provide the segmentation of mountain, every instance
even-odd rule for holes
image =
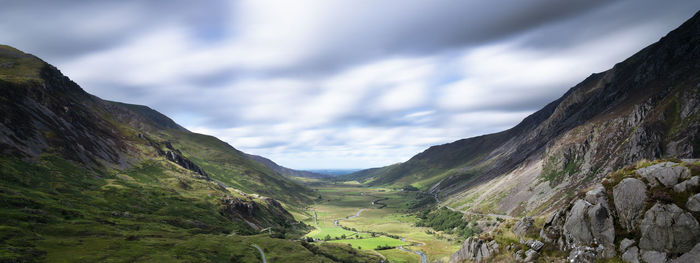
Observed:
[[[317,178],[328,178],[329,176],[324,174],[316,173],[308,171],[304,171],[296,170],[281,166],[269,159],[258,155],[246,154],[247,157],[252,160],[258,162],[262,164],[268,168],[282,175],[289,177],[294,177]]]
[[[700,14],[696,15],[658,41],[604,72],[593,74],[572,88],[561,97],[525,119],[513,128],[497,133],[459,140],[451,143],[431,147],[402,164],[387,168],[371,180],[370,185],[411,185],[432,192],[445,204],[457,209],[516,215],[527,214],[542,214],[561,206],[581,189],[589,186],[614,170],[641,160],[674,157],[687,158],[700,156],[700,137],[697,132],[700,124]]]
[[[284,238],[297,238],[310,227],[294,219],[311,201],[309,189],[248,158],[246,154],[214,137],[190,132],[162,114],[148,107],[103,100],[86,92],[57,69],[38,58],[8,46],[0,46],[0,190],[0,262],[76,261],[97,262],[113,261],[178,262],[203,262],[216,261],[257,262],[259,254],[254,245],[261,247],[280,261],[299,262],[311,259],[321,262],[333,262],[340,258],[353,255],[360,261],[379,262],[378,256],[346,248],[338,248],[331,244],[315,246]],[[275,238],[257,234],[266,228]],[[338,251],[332,255],[322,251]]]

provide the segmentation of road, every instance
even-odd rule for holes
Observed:
[[[262,257],[262,262],[265,263],[266,263],[266,259],[265,255],[263,251],[260,247],[255,244],[251,244],[251,246],[255,247],[260,253]]]
[[[479,213],[467,211],[464,211],[453,208],[446,205],[443,206],[452,211],[459,212],[466,215],[472,215],[485,216],[503,219],[515,219],[517,218],[512,216],[506,215],[497,214],[485,213]],[[434,193],[433,196],[436,201],[438,207],[440,207],[440,201],[437,196],[437,193]]]

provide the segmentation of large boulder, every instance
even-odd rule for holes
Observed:
[[[633,263],[639,263],[639,251],[637,247],[631,247],[625,251],[622,255],[621,258],[624,262]]]
[[[657,203],[645,213],[644,219],[642,221],[640,227],[641,236],[639,246],[642,251],[654,251],[670,253],[684,253],[690,251],[700,240],[700,226],[695,218],[689,213],[684,211],[674,204],[665,204]]]
[[[692,250],[684,254],[672,261],[670,262],[675,263],[695,263],[700,262],[700,243],[699,243],[694,246]]]
[[[593,240],[593,236],[588,226],[586,216],[586,212],[589,205],[585,200],[578,199],[574,204],[564,224],[564,229],[563,233],[567,240],[567,244],[568,243],[590,244]]]
[[[694,176],[689,179],[679,183],[674,186],[674,191],[679,192],[684,192],[692,189],[700,185],[700,176]]]
[[[653,251],[646,251],[642,250],[641,254],[641,258],[644,262],[649,263],[666,263],[667,259],[667,254],[663,252]]]
[[[470,237],[465,241],[460,249],[456,252],[451,255],[449,262],[452,263],[462,262],[468,260],[472,262],[483,262],[487,259],[491,257],[498,252],[498,245],[495,241],[487,242],[481,239],[474,237]]]
[[[660,183],[667,187],[671,187],[675,185],[680,179],[689,177],[690,173],[689,169],[684,166],[678,164],[673,162],[663,162],[643,168],[638,169],[636,172],[646,179],[652,187],[657,185]]]
[[[696,212],[700,212],[700,193],[694,195],[689,198],[686,204],[686,207],[691,211]]]
[[[636,229],[637,223],[643,212],[644,203],[646,199],[646,185],[640,180],[633,178],[625,178],[618,185],[613,188],[613,200],[620,220],[620,224],[625,230],[632,231]]]
[[[534,225],[534,221],[535,220],[530,217],[523,217],[523,218],[515,223],[512,228],[513,233],[517,235],[518,236],[524,236],[526,235],[528,230],[532,229]]]

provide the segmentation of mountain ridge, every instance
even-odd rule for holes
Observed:
[[[693,157],[698,155],[698,88],[700,51],[698,47],[700,27],[700,15],[696,14],[690,19],[658,41],[604,72],[593,74],[569,90],[564,95],[528,117],[512,128],[501,132],[464,139],[450,143],[431,147],[373,179],[369,185],[413,185],[440,195],[455,207],[515,214],[548,212],[552,207],[544,207],[563,200],[577,187],[616,169],[642,159],[655,159],[663,157]],[[494,179],[501,177],[511,180],[524,180],[525,189],[501,179],[498,184],[506,189],[496,189]],[[531,204],[519,205],[511,203],[519,199]],[[489,202],[491,207],[476,204],[480,200]],[[545,192],[545,196],[537,196],[540,191]],[[557,190],[565,192],[555,196]]]

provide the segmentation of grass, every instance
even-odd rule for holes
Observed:
[[[418,220],[409,209],[411,201],[415,199],[416,192],[404,192],[393,189],[374,187],[365,187],[350,183],[321,184],[317,180],[312,186],[323,197],[311,208],[317,212],[319,230],[314,230],[307,236],[323,239],[325,232],[334,237],[344,234],[349,235],[333,225],[334,220],[354,215],[359,209],[365,209],[359,217],[340,221],[340,225],[349,228],[353,228],[360,232],[374,232],[380,237],[361,239],[332,240],[328,243],[339,243],[350,244],[355,248],[360,247],[364,250],[373,250],[379,245],[403,245],[407,248],[422,251],[427,254],[429,260],[447,259],[452,253],[459,249],[461,241],[451,235],[443,234],[427,234],[430,228],[414,226]],[[415,254],[394,249],[377,251],[393,262],[415,262],[419,257]],[[387,205],[380,209],[378,205],[372,206],[371,201],[382,199],[382,203]],[[389,238],[389,235],[405,238],[405,243],[398,239]],[[368,233],[361,233],[360,236],[368,236]]]
[[[368,249],[372,250],[380,246],[387,246],[394,247],[409,244],[398,239],[395,239],[383,236],[379,237],[375,237],[359,239],[353,239],[333,240],[329,242],[332,242],[350,244],[352,247],[366,250]]]
[[[164,160],[150,160],[123,171],[118,171],[83,168],[54,155],[46,154],[33,164],[10,158],[0,158],[0,255],[0,261],[101,262],[232,262],[259,262],[259,253],[249,245],[256,244],[264,249],[267,257],[271,262],[303,262],[309,259],[320,262],[331,262],[330,258],[306,249],[299,241],[274,238],[264,235],[249,235],[255,232],[242,221],[232,221],[219,213],[218,200],[223,195],[238,195],[233,191],[223,190],[211,182],[194,178],[190,172]],[[345,249],[336,251],[338,257],[353,257],[358,251]],[[265,202],[259,202],[262,218],[252,218],[248,220],[267,220]]]

